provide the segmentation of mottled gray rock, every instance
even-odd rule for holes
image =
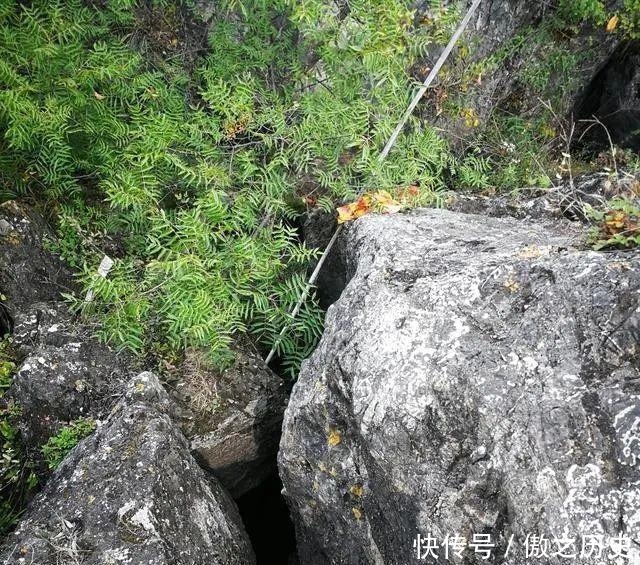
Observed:
[[[598,210],[606,210],[612,198],[624,198],[640,206],[640,200],[637,190],[638,181],[633,176],[621,176],[619,180],[607,173],[596,173],[594,174],[580,175],[572,180],[568,179],[549,189],[527,189],[511,194],[502,194],[489,196],[455,191],[450,193],[446,203],[446,208],[452,211],[475,214],[480,214],[495,217],[511,216],[515,218],[554,221],[562,218],[579,221],[590,221],[587,211],[589,207]]]
[[[64,305],[38,303],[25,312],[17,314],[13,340],[17,350],[24,356],[14,377],[6,396],[21,408],[16,418],[23,444],[39,460],[39,448],[62,427],[79,418],[101,419],[107,415],[121,395],[135,365],[125,354],[118,354],[89,335],[89,330],[78,324],[69,316]],[[46,466],[38,465],[40,474],[47,475]]]
[[[62,261],[47,250],[45,244],[46,239],[54,240],[54,236],[44,219],[32,208],[18,201],[9,201],[0,205],[0,219],[2,223],[0,230],[0,299],[11,317],[16,311],[25,311],[34,303],[60,300],[60,292],[71,292],[75,287],[69,270]],[[12,328],[4,328],[0,325],[1,334]]]
[[[362,217],[346,230],[341,241],[351,279],[341,297],[328,311],[324,335],[314,355],[304,364],[285,415],[279,460],[280,472],[296,526],[301,564],[407,564],[420,562],[413,547],[417,534],[435,536],[441,545],[447,533],[473,540],[473,535],[490,534],[496,547],[489,561],[467,548],[463,560],[450,556],[451,563],[521,565],[534,561],[552,565],[568,561],[557,556],[537,561],[524,556],[527,534],[558,538],[603,534],[608,544],[620,530],[637,541],[640,533],[640,308],[640,253],[602,253],[585,250],[574,225],[477,216],[436,210],[419,210],[407,215]],[[631,561],[576,557],[576,564],[639,562],[638,545],[633,545]]]
[[[282,380],[265,365],[263,360],[248,347],[236,349],[236,357],[232,366],[222,372],[211,369],[195,351],[188,351],[180,372],[182,381],[178,388],[180,405],[183,409],[183,430],[191,442],[192,452],[202,467],[212,472],[233,496],[237,497],[256,487],[267,477],[276,471],[275,457],[277,452],[283,415],[288,397],[288,392]]]
[[[143,373],[131,381],[125,398],[93,435],[83,441],[68,455],[44,489],[32,502],[24,518],[5,544],[0,561],[7,564],[23,564],[56,565],[60,563],[111,564],[115,563],[185,565],[189,564],[248,565],[254,563],[254,556],[234,503],[215,479],[208,477],[198,466],[190,454],[188,443],[170,417],[173,406],[154,374]]]
[[[77,321],[61,301],[61,293],[75,290],[70,270],[61,260],[47,249],[47,241],[53,241],[55,236],[41,215],[33,208],[19,201],[9,201],[0,206],[0,336],[10,332],[20,362],[11,386],[1,403],[14,405],[19,409],[13,419],[19,428],[22,444],[34,459],[41,479],[50,473],[40,458],[40,447],[62,427],[79,418],[101,419],[110,411],[132,373],[133,362],[125,354],[118,354],[91,336],[92,330]]]

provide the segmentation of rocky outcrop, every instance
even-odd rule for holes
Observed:
[[[600,105],[599,87],[602,74],[612,79],[608,87],[618,93],[634,90],[633,76],[617,72],[620,51],[626,51],[629,42],[623,33],[606,33],[604,24],[594,16],[594,3],[590,4],[531,2],[520,0],[494,0],[481,3],[462,41],[464,55],[450,60],[450,80],[443,79],[440,86],[427,95],[428,103],[422,105],[422,112],[425,118],[443,128],[445,134],[455,143],[459,136],[473,135],[478,125],[487,124],[495,113],[532,119],[544,116],[549,102],[558,116],[568,115],[574,110],[577,115],[591,119],[595,114],[605,118],[607,109]],[[458,96],[458,106],[473,112],[477,120],[465,120],[460,116],[442,110],[438,96],[442,97],[444,91],[445,97]],[[429,2],[417,2],[417,19],[437,20],[439,7]],[[620,0],[606,0],[602,3],[604,18],[626,9]],[[431,68],[443,48],[435,45],[427,53],[423,68]],[[603,131],[597,131],[599,139],[607,139]],[[593,113],[585,114],[586,109],[593,109]],[[638,109],[638,100],[632,102]]]
[[[17,349],[26,356],[20,364],[5,398],[20,407],[19,413],[15,416],[24,446],[38,459],[39,448],[62,427],[79,418],[101,419],[108,414],[122,393],[134,365],[126,355],[118,354],[88,335],[88,330],[72,320],[63,304],[35,304],[25,313],[17,314],[13,340]],[[47,469],[39,464],[39,472],[46,475]]]
[[[640,198],[638,192],[640,184],[633,176],[626,176],[616,180],[610,173],[599,173],[582,175],[562,183],[550,189],[528,189],[515,194],[485,196],[477,193],[450,192],[446,204],[447,210],[498,217],[509,216],[520,219],[550,220],[567,219],[593,223],[586,210],[590,209],[604,211],[608,210],[610,201],[617,198],[623,198],[635,206],[640,205]]]
[[[37,563],[42,565],[63,563],[108,564],[112,563],[198,565],[204,564],[247,565],[254,563],[253,553],[234,504],[216,480],[205,475],[190,454],[188,443],[171,419],[172,405],[166,393],[152,373],[143,373],[129,383],[125,397],[94,435],[81,442],[62,463],[44,489],[31,504],[22,522],[6,542],[0,561],[7,564]]]
[[[180,370],[181,383],[177,386],[179,403],[183,409],[182,414],[183,430],[191,442],[192,452],[202,467],[212,472],[236,499],[258,485],[277,470],[275,460],[279,442],[282,419],[288,396],[284,382],[267,367],[262,359],[248,347],[236,348],[236,357],[232,366],[222,372],[209,368],[205,360],[195,351],[188,351]]]
[[[350,280],[341,297],[328,311],[324,336],[312,357],[304,364],[285,415],[279,460],[280,472],[296,527],[301,564],[406,564],[427,562],[430,537],[441,547],[433,551],[445,559],[445,541],[456,535],[464,539],[460,558],[449,552],[449,563],[521,565],[532,560],[530,549],[543,536],[544,564],[555,565],[567,560],[556,553],[561,539],[574,539],[564,553],[576,552],[576,562],[583,564],[636,562],[640,557],[635,540],[640,530],[640,489],[638,482],[640,459],[640,253],[601,253],[583,250],[580,233],[572,224],[485,217],[437,210],[423,210],[404,215],[360,218],[343,233],[341,244]],[[603,535],[604,559],[582,553],[581,542]],[[485,540],[493,544],[489,560],[471,544]]]
[[[0,326],[0,336],[11,330],[8,326],[16,312],[26,311],[33,303],[59,301],[61,292],[69,292],[75,288],[70,271],[61,261],[46,249],[45,241],[54,239],[52,233],[45,221],[34,209],[18,201],[9,201],[0,205],[0,302],[3,306],[5,323]]]
[[[1,403],[14,405],[12,422],[17,425],[25,450],[35,458],[36,467],[42,478],[50,472],[40,460],[40,447],[62,427],[79,418],[101,419],[107,415],[124,389],[125,384],[133,373],[133,362],[125,354],[118,354],[92,337],[92,330],[75,320],[61,300],[61,293],[75,291],[71,270],[46,246],[56,238],[44,218],[33,208],[20,201],[11,201],[0,205],[0,330],[0,334],[11,333],[13,346],[20,361],[11,385]]]

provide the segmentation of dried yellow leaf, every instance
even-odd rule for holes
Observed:
[[[343,205],[337,209],[338,215],[338,223],[340,224],[357,219],[374,211],[385,213],[396,213],[402,209],[402,205],[392,197],[389,192],[382,190],[372,193],[367,193],[360,197],[354,202]]]
[[[340,432],[334,429],[332,429],[329,433],[327,440],[328,444],[330,447],[334,447],[341,443],[341,436]]]
[[[363,492],[363,487],[360,485],[354,485],[349,488],[352,495],[359,498],[362,496]]]
[[[512,277],[511,276],[504,282],[504,286],[509,292],[514,293],[518,291],[520,287],[519,283]]]
[[[606,26],[606,31],[610,33],[614,31],[618,25],[620,20],[618,16],[619,15],[614,15],[614,16],[610,18]]]

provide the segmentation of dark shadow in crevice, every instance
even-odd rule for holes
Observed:
[[[278,475],[274,473],[259,486],[245,494],[236,500],[246,529],[254,549],[258,565],[294,565],[298,563],[296,549],[294,527],[285,501],[281,493],[282,489],[282,483]]]
[[[7,307],[0,301],[0,339],[13,333],[13,319]]]
[[[573,116],[577,123],[577,134],[574,139],[573,149],[579,152],[595,154],[610,149],[609,134],[614,145],[636,151],[640,151],[640,40],[623,42],[612,54],[607,62],[591,81],[574,107]],[[594,123],[594,117],[603,124]]]

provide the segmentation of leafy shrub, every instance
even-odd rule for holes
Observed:
[[[74,421],[68,426],[64,427],[55,435],[49,438],[47,442],[41,447],[41,451],[49,469],[55,469],[62,461],[67,454],[84,438],[91,434],[96,429],[96,424],[94,420],[85,418],[81,418]]]
[[[134,0],[108,0],[99,8],[82,0],[39,0],[26,4],[0,0],[0,199],[29,194],[48,200],[58,223],[59,239],[49,244],[78,269],[92,301],[74,300],[75,307],[97,320],[102,338],[137,352],[176,353],[187,347],[205,347],[220,367],[229,360],[231,344],[241,332],[252,334],[265,353],[276,341],[282,327],[290,322],[289,312],[302,294],[308,269],[317,254],[301,244],[295,226],[297,217],[311,205],[328,210],[365,192],[388,191],[393,198],[410,186],[420,186],[418,204],[437,202],[450,172],[457,183],[479,189],[540,180],[537,137],[525,128],[504,141],[479,133],[480,146],[458,161],[435,130],[413,117],[383,166],[376,156],[406,108],[416,84],[409,70],[419,64],[428,47],[446,41],[460,18],[457,10],[444,2],[433,0],[428,17],[416,22],[408,0],[375,0],[349,3],[349,10],[328,10],[326,0],[228,0],[217,5],[210,31],[209,49],[187,73],[177,58],[161,55],[172,51],[174,39],[157,34],[151,43],[155,52],[135,50],[128,38],[151,32],[136,16],[140,8]],[[312,296],[278,346],[285,368],[294,374],[321,334],[322,314]],[[577,4],[562,1],[559,10],[573,20],[599,16],[598,2],[583,0]],[[187,7],[180,2],[151,0],[144,5],[169,21]],[[528,42],[519,37],[487,65],[497,65]],[[97,266],[105,253],[116,261],[107,278],[97,274]],[[549,72],[566,73],[569,62],[559,54]],[[472,108],[464,116],[473,126],[480,125]],[[506,151],[514,139],[518,146],[515,152]]]
[[[558,14],[563,21],[572,24],[577,24],[585,22],[594,23],[601,26],[606,20],[606,9],[602,0],[560,0],[558,8]]]
[[[211,108],[190,105],[189,79],[179,69],[167,66],[162,71],[148,67],[142,56],[127,47],[117,32],[135,23],[131,2],[114,0],[103,10],[87,7],[81,0],[34,2],[28,7],[4,0],[0,6],[0,46],[4,54],[0,69],[1,184],[5,198],[33,192],[54,202],[62,235],[58,248],[66,260],[83,268],[85,285],[95,293],[92,304],[78,303],[89,314],[100,315],[102,336],[137,352],[165,341],[176,349],[185,345],[207,345],[215,358],[223,357],[234,333],[248,329],[268,343],[286,318],[288,307],[298,299],[303,275],[312,253],[299,244],[295,232],[283,222],[284,196],[282,180],[261,172],[248,173],[246,155],[233,155],[233,147],[223,148],[225,126]],[[283,344],[294,351],[297,340],[319,333],[319,310],[309,303],[294,334]],[[104,248],[120,247],[115,267],[108,280],[93,275]]]
[[[101,10],[79,1],[39,0],[26,5],[0,0],[0,132],[0,189],[5,198],[30,193],[50,200],[59,221],[61,238],[56,249],[83,273],[84,286],[94,294],[92,302],[75,302],[78,308],[99,319],[102,337],[137,352],[204,345],[221,365],[228,357],[230,344],[239,331],[253,334],[266,351],[273,344],[302,290],[313,252],[301,245],[291,222],[311,202],[328,209],[368,188],[395,190],[419,182],[425,203],[436,198],[451,157],[444,142],[433,130],[414,120],[383,168],[375,157],[404,109],[413,87],[408,69],[429,44],[447,35],[455,21],[453,9],[439,9],[437,22],[415,28],[407,4],[400,0],[354,3],[347,14],[329,14],[320,0],[235,1],[219,6],[210,37],[210,51],[190,77],[172,62],[153,56],[154,65],[125,43],[125,34],[137,24],[132,0],[109,0]],[[292,373],[309,352],[321,330],[321,311],[310,299],[278,348]],[[117,260],[107,279],[96,274],[96,267],[106,250]]]
[[[591,242],[595,249],[618,248],[630,248],[640,246],[640,209],[636,199],[618,197],[609,201],[603,210],[588,208],[588,215],[594,221],[595,225],[591,232]]]
[[[640,39],[640,0],[625,0],[622,15],[622,27],[625,33],[629,38],[637,40]]]

